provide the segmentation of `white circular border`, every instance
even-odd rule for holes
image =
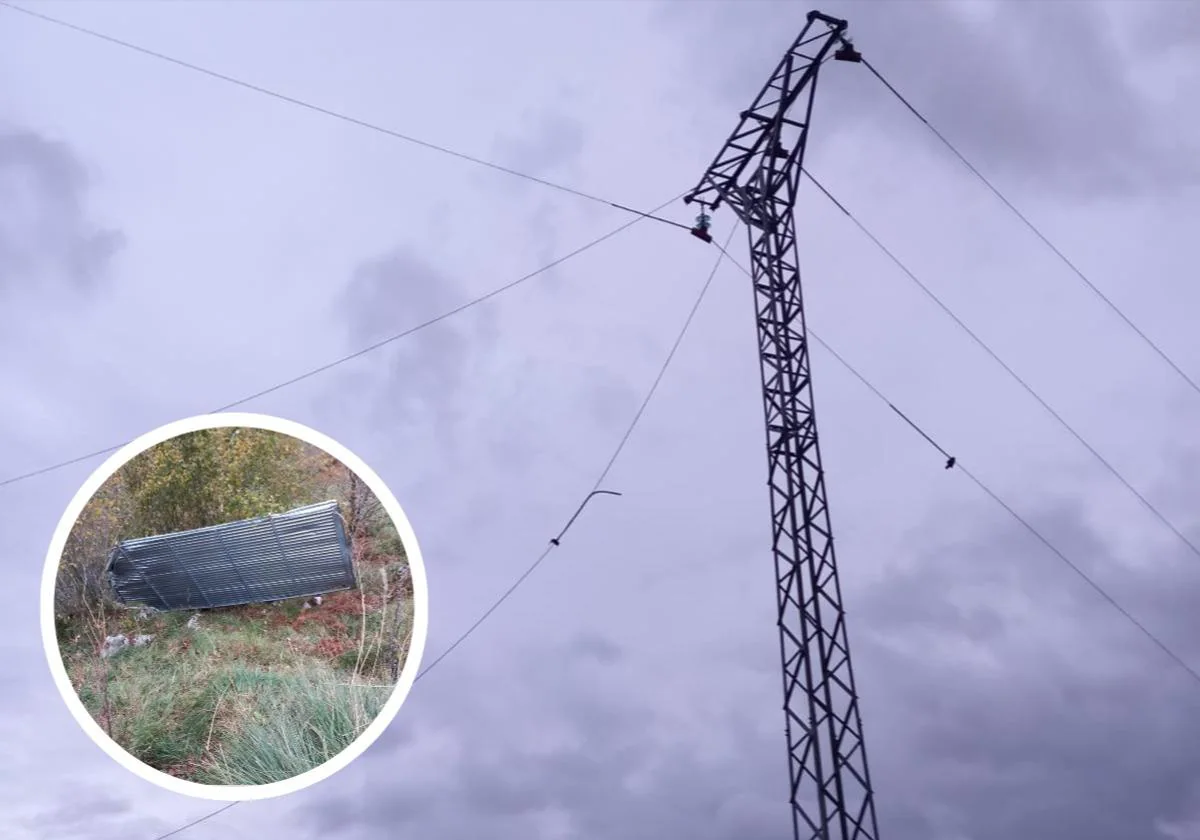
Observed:
[[[56,527],[48,552],[41,588],[41,617],[43,645],[56,686],[78,724],[110,757],[139,777],[173,792],[202,799],[231,802],[268,799],[300,791],[335,774],[356,759],[380,736],[395,717],[413,686],[425,648],[428,624],[428,589],[423,559],[413,529],[398,501],[377,474],[352,452],[334,440],[299,423],[267,415],[231,412],[202,415],[170,423],[143,435],[116,452],[93,473],[75,495]],[[173,777],[144,764],[110,738],[87,711],[70,681],[59,650],[54,618],[54,594],[58,566],[70,531],[90,499],[116,471],[135,456],[170,439],[189,432],[228,427],[247,427],[272,431],[298,438],[337,458],[359,476],[377,496],[396,527],[406,550],[413,588],[414,604],[413,630],[408,653],[395,688],[377,717],[352,744],[326,763],[292,778],[262,785],[206,785]]]

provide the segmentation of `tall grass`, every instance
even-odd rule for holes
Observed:
[[[158,638],[148,647],[129,649],[108,660],[97,660],[94,651],[78,650],[69,658],[76,670],[72,678],[86,707],[96,720],[102,720],[111,737],[137,759],[162,771],[203,784],[256,785],[286,780],[323,764],[355,741],[382,709],[394,687],[369,640],[384,616],[363,610],[348,621],[356,645],[341,656],[326,661],[311,655],[311,643],[326,636],[320,624],[311,627],[312,635],[297,634],[286,624],[272,627],[263,619],[206,614],[196,630],[186,628],[187,614],[165,614],[153,619]],[[283,615],[300,614],[297,605],[278,605]]]
[[[334,674],[312,670],[285,674],[263,673],[238,669],[233,675],[234,687],[231,691],[243,699],[235,738],[227,738],[205,761],[196,780],[206,784],[261,785],[293,777],[325,763],[348,747],[380,712],[393,686],[384,684],[338,682]]]

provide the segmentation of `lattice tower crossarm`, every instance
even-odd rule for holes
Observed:
[[[706,211],[727,203],[748,228],[766,427],[768,471],[793,831],[796,840],[875,840],[879,836],[848,643],[816,425],[793,210],[801,176],[818,72],[828,57],[857,62],[862,59],[846,39],[847,22],[810,11],[806,25],[686,202],[699,202]]]

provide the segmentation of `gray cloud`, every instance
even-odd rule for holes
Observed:
[[[579,165],[585,149],[587,136],[582,122],[557,106],[526,111],[522,116],[520,129],[499,133],[493,138],[490,158],[498,163],[518,172],[563,183],[579,182],[581,176]],[[537,243],[535,254],[538,264],[547,264],[561,255],[560,216],[564,213],[560,197],[542,195],[528,216],[525,226]],[[540,188],[529,181],[507,178],[501,183],[506,193],[513,195],[530,195],[532,191]]]
[[[493,159],[515,170],[540,177],[563,177],[571,174],[585,149],[585,130],[578,119],[557,108],[549,108],[524,114],[522,131],[498,135],[493,143]]]
[[[592,659],[601,664],[607,665],[616,663],[623,657],[623,651],[620,646],[598,634],[586,633],[576,637],[573,645],[575,654],[579,656]]]
[[[1125,50],[1150,56],[1163,39],[1181,46],[1196,43],[1194,12],[1186,3],[1150,3],[1116,8],[1133,22],[1127,29],[1135,42],[1127,47],[1115,35],[1110,10],[1100,3],[999,3],[972,9],[950,2],[862,4],[845,0],[822,10],[849,20],[852,36],[868,60],[970,159],[987,174],[1078,195],[1126,193],[1176,188],[1196,182],[1200,135],[1181,143],[1180,97],[1166,96],[1154,103],[1135,84]],[[746,107],[787,45],[787,34],[803,23],[798,9],[780,4],[753,15],[743,14],[741,4],[668,2],[660,15],[665,24],[701,34],[687,58],[720,52],[724,71],[704,71],[731,106]],[[823,131],[813,139],[814,172],[822,147],[842,141],[848,131],[867,130],[889,136],[892,142],[929,147],[957,168],[958,164],[862,67],[831,65],[822,74],[818,97]]]
[[[882,828],[898,840],[1089,837],[1098,840],[1184,836],[1196,814],[1200,690],[1014,521],[981,502],[950,528],[935,520],[921,529],[925,545],[901,567],[852,594],[856,648]],[[764,642],[738,663],[722,650],[710,651],[709,667],[732,678],[739,668],[763,668],[765,692],[749,703],[733,682],[706,713],[689,704],[650,712],[625,693],[638,694],[610,636],[594,631],[560,644],[526,645],[503,683],[479,682],[474,690],[442,693],[443,703],[399,724],[406,736],[366,759],[380,768],[413,768],[386,793],[306,806],[323,832],[362,827],[370,837],[395,829],[464,838],[485,823],[495,837],[558,836],[535,828],[550,816],[588,838],[653,838],[675,833],[706,840],[776,837],[786,817],[783,752],[774,702],[774,651]],[[1200,661],[1200,619],[1175,605],[1200,599],[1200,569],[1175,566],[1168,551],[1142,572],[1123,571],[1073,502],[1051,500],[1030,516],[1035,526],[1150,621],[1164,614],[1187,617],[1188,625],[1163,634],[1186,657]],[[460,745],[431,788],[420,779],[421,743],[429,732],[455,733]],[[671,718],[698,715],[708,739],[678,739]],[[520,723],[508,716],[522,707]]]
[[[1129,14],[1119,21],[1132,29],[1129,46],[1151,51],[1146,57],[1155,57],[1162,51],[1177,50],[1180,57],[1194,59],[1193,55],[1187,55],[1200,41],[1200,8],[1191,3],[1179,3],[1168,0],[1149,3],[1130,4],[1122,11],[1131,12],[1136,9],[1137,14]]]
[[[538,573],[416,689],[388,733],[347,770],[298,796],[244,805],[177,835],[186,840],[419,837],[759,839],[787,834],[786,777],[762,468],[761,419],[747,281],[733,269],[723,274],[609,483],[627,495],[590,508]],[[118,440],[192,407],[220,403],[441,313],[618,224],[615,212],[357,132],[181,73],[147,76],[142,56],[74,64],[63,32],[0,26],[0,66],[29,89],[27,108],[120,180],[121,223],[137,234],[120,296],[69,316],[37,299],[10,308],[10,320],[44,342],[45,353],[12,354],[4,379],[18,396],[0,444],[16,472]],[[889,840],[989,840],[993,837],[1183,838],[1196,819],[1195,688],[1027,535],[991,507],[821,353],[817,398],[882,828]],[[403,342],[246,406],[313,424],[358,452],[394,487],[417,529],[431,577],[430,661],[503,592],[573,512],[644,393],[713,256],[684,233],[644,224],[555,272]],[[575,91],[587,169],[545,144],[532,170],[643,207],[684,187],[706,163],[802,16],[804,6],[680,3],[669,28],[646,26],[646,4],[480,4],[467,27],[456,4],[367,4],[333,17],[320,4],[175,6],[167,18],[115,14],[123,35],[433,138],[513,136],[514,92],[533,79]],[[1128,75],[1141,66],[1140,94],[1160,68],[1145,52],[1099,77],[1058,71],[1062,87],[1027,82],[1065,60],[1036,29],[1048,12],[999,12],[992,32],[954,10],[984,6],[876,3],[842,7],[866,53],[989,172],[1036,181],[1039,196],[1151,323],[1189,349],[1191,205],[1149,177],[1131,202],[1082,201],[1081,190],[1124,188],[1106,171],[1114,157],[1147,141],[1125,126],[1090,137],[1089,119],[1126,113]],[[1159,432],[1168,401],[1152,360],[1125,358],[1109,321],[1092,320],[988,207],[965,207],[962,176],[870,79],[839,66],[824,77],[812,166],[889,228],[878,230],[922,271],[941,272],[989,336],[1007,337],[1059,405],[1141,477],[1164,471],[1154,497],[1181,522],[1194,517],[1194,467],[1177,455],[1194,422]],[[887,286],[890,271],[843,220],[803,210],[803,254],[813,325],[958,455],[978,469],[1168,642],[1196,660],[1194,563],[1114,497],[1036,414],[987,375],[945,326]],[[0,616],[3,658],[0,735],[10,754],[0,788],[18,840],[54,834],[24,819],[53,820],[84,781],[137,805],[96,824],[92,834],[148,839],[214,808],[140,784],[86,741],[51,688],[36,630],[37,573],[54,521],[87,470],[83,465],[5,489],[0,541],[18,598]],[[161,318],[152,343],[113,340],[113,322],[165,313],[193,313],[191,329]],[[1114,53],[1103,31],[1084,21],[1073,49],[1091,62]],[[1183,42],[1180,5],[1153,7],[1168,41]],[[328,335],[332,279],[349,278],[337,334]],[[204,244],[182,265],[173,234]],[[364,263],[400,227],[410,239]],[[594,43],[623,44],[618,67]],[[1009,88],[971,93],[970,77]],[[1065,155],[1072,138],[1096,147]],[[495,151],[520,161],[521,143]]]
[[[924,818],[926,831],[951,828],[976,840],[1017,836],[1033,838],[1081,837],[1106,838],[1152,837],[1156,821],[1175,817],[1200,769],[1194,747],[1199,734],[1200,687],[1018,526],[997,521],[967,541],[955,527],[955,537],[909,569],[886,578],[856,603],[871,640],[857,651],[875,672],[869,681],[877,695],[867,703],[887,719],[884,704],[906,707],[909,772],[900,772],[898,754],[885,757],[881,775],[894,786],[879,788],[883,812],[912,811],[901,822]],[[1178,568],[1169,554],[1157,556],[1142,574],[1117,573],[1119,566],[1075,505],[1060,504],[1043,510],[1033,521],[1046,535],[1194,665],[1200,664],[1200,618],[1175,604],[1200,600],[1200,568]],[[1161,627],[1163,616],[1186,617],[1191,627]]]
[[[477,309],[427,329],[382,351],[388,360],[384,381],[371,387],[375,410],[385,412],[389,423],[416,424],[426,422],[452,441],[455,427],[454,395],[460,393],[472,364],[494,339],[493,324],[485,309]],[[356,349],[442,314],[466,303],[470,295],[451,279],[408,249],[399,249],[364,263],[356,270],[341,299],[347,321],[348,344]]]
[[[487,823],[491,837],[541,836],[536,827],[556,820],[582,836],[642,840],[679,832],[704,840],[739,836],[767,838],[772,820],[761,818],[762,789],[785,788],[779,779],[763,775],[762,736],[735,714],[719,738],[739,744],[735,761],[714,763],[685,746],[664,744],[662,736],[665,720],[622,702],[603,686],[618,676],[607,659],[579,658],[579,641],[561,646],[545,645],[513,675],[522,686],[514,692],[511,683],[499,689],[506,699],[519,694],[543,714],[540,728],[524,720],[509,734],[503,724],[512,707],[490,702],[487,690],[468,697],[460,692],[435,718],[463,736],[450,778],[425,791],[413,755],[400,748],[370,758],[382,767],[411,767],[411,786],[403,784],[386,796],[370,795],[355,806],[345,799],[331,808],[315,803],[308,809],[321,824],[317,832],[366,825],[379,832],[398,827],[445,837],[469,837]],[[435,719],[425,718],[415,728],[422,732],[437,731]],[[474,740],[474,733],[492,732],[486,739]],[[757,825],[763,831],[744,833]]]
[[[127,799],[118,798],[95,787],[80,786],[75,789],[71,801],[51,811],[44,812],[26,822],[30,828],[57,837],[73,837],[94,836],[98,825],[109,823],[116,817],[125,817],[132,809],[132,804]]]
[[[118,231],[98,227],[90,220],[86,205],[88,178],[85,168],[65,144],[51,141],[31,131],[0,128],[0,289],[11,288],[17,283],[47,283],[62,282],[79,291],[90,291],[103,278],[112,259],[124,242]]]

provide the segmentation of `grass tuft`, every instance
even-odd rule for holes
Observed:
[[[284,674],[240,671],[234,675],[234,688],[238,701],[236,738],[229,738],[206,760],[196,779],[207,784],[258,785],[293,777],[327,762],[351,744],[380,712],[394,686],[384,683],[351,685],[337,681],[336,673],[310,670]]]
[[[407,654],[377,640],[404,635],[412,616],[411,592],[356,591],[331,594],[319,608],[303,610],[301,600],[202,612],[196,628],[187,626],[191,613],[170,613],[141,618],[132,610],[109,616],[103,634],[155,634],[150,646],[126,649],[108,660],[98,659],[98,630],[65,622],[59,629],[60,651],[79,697],[92,716],[118,744],[141,761],[163,772],[203,784],[259,785],[291,778],[325,763],[349,746],[378,715],[394,687],[390,657]]]

